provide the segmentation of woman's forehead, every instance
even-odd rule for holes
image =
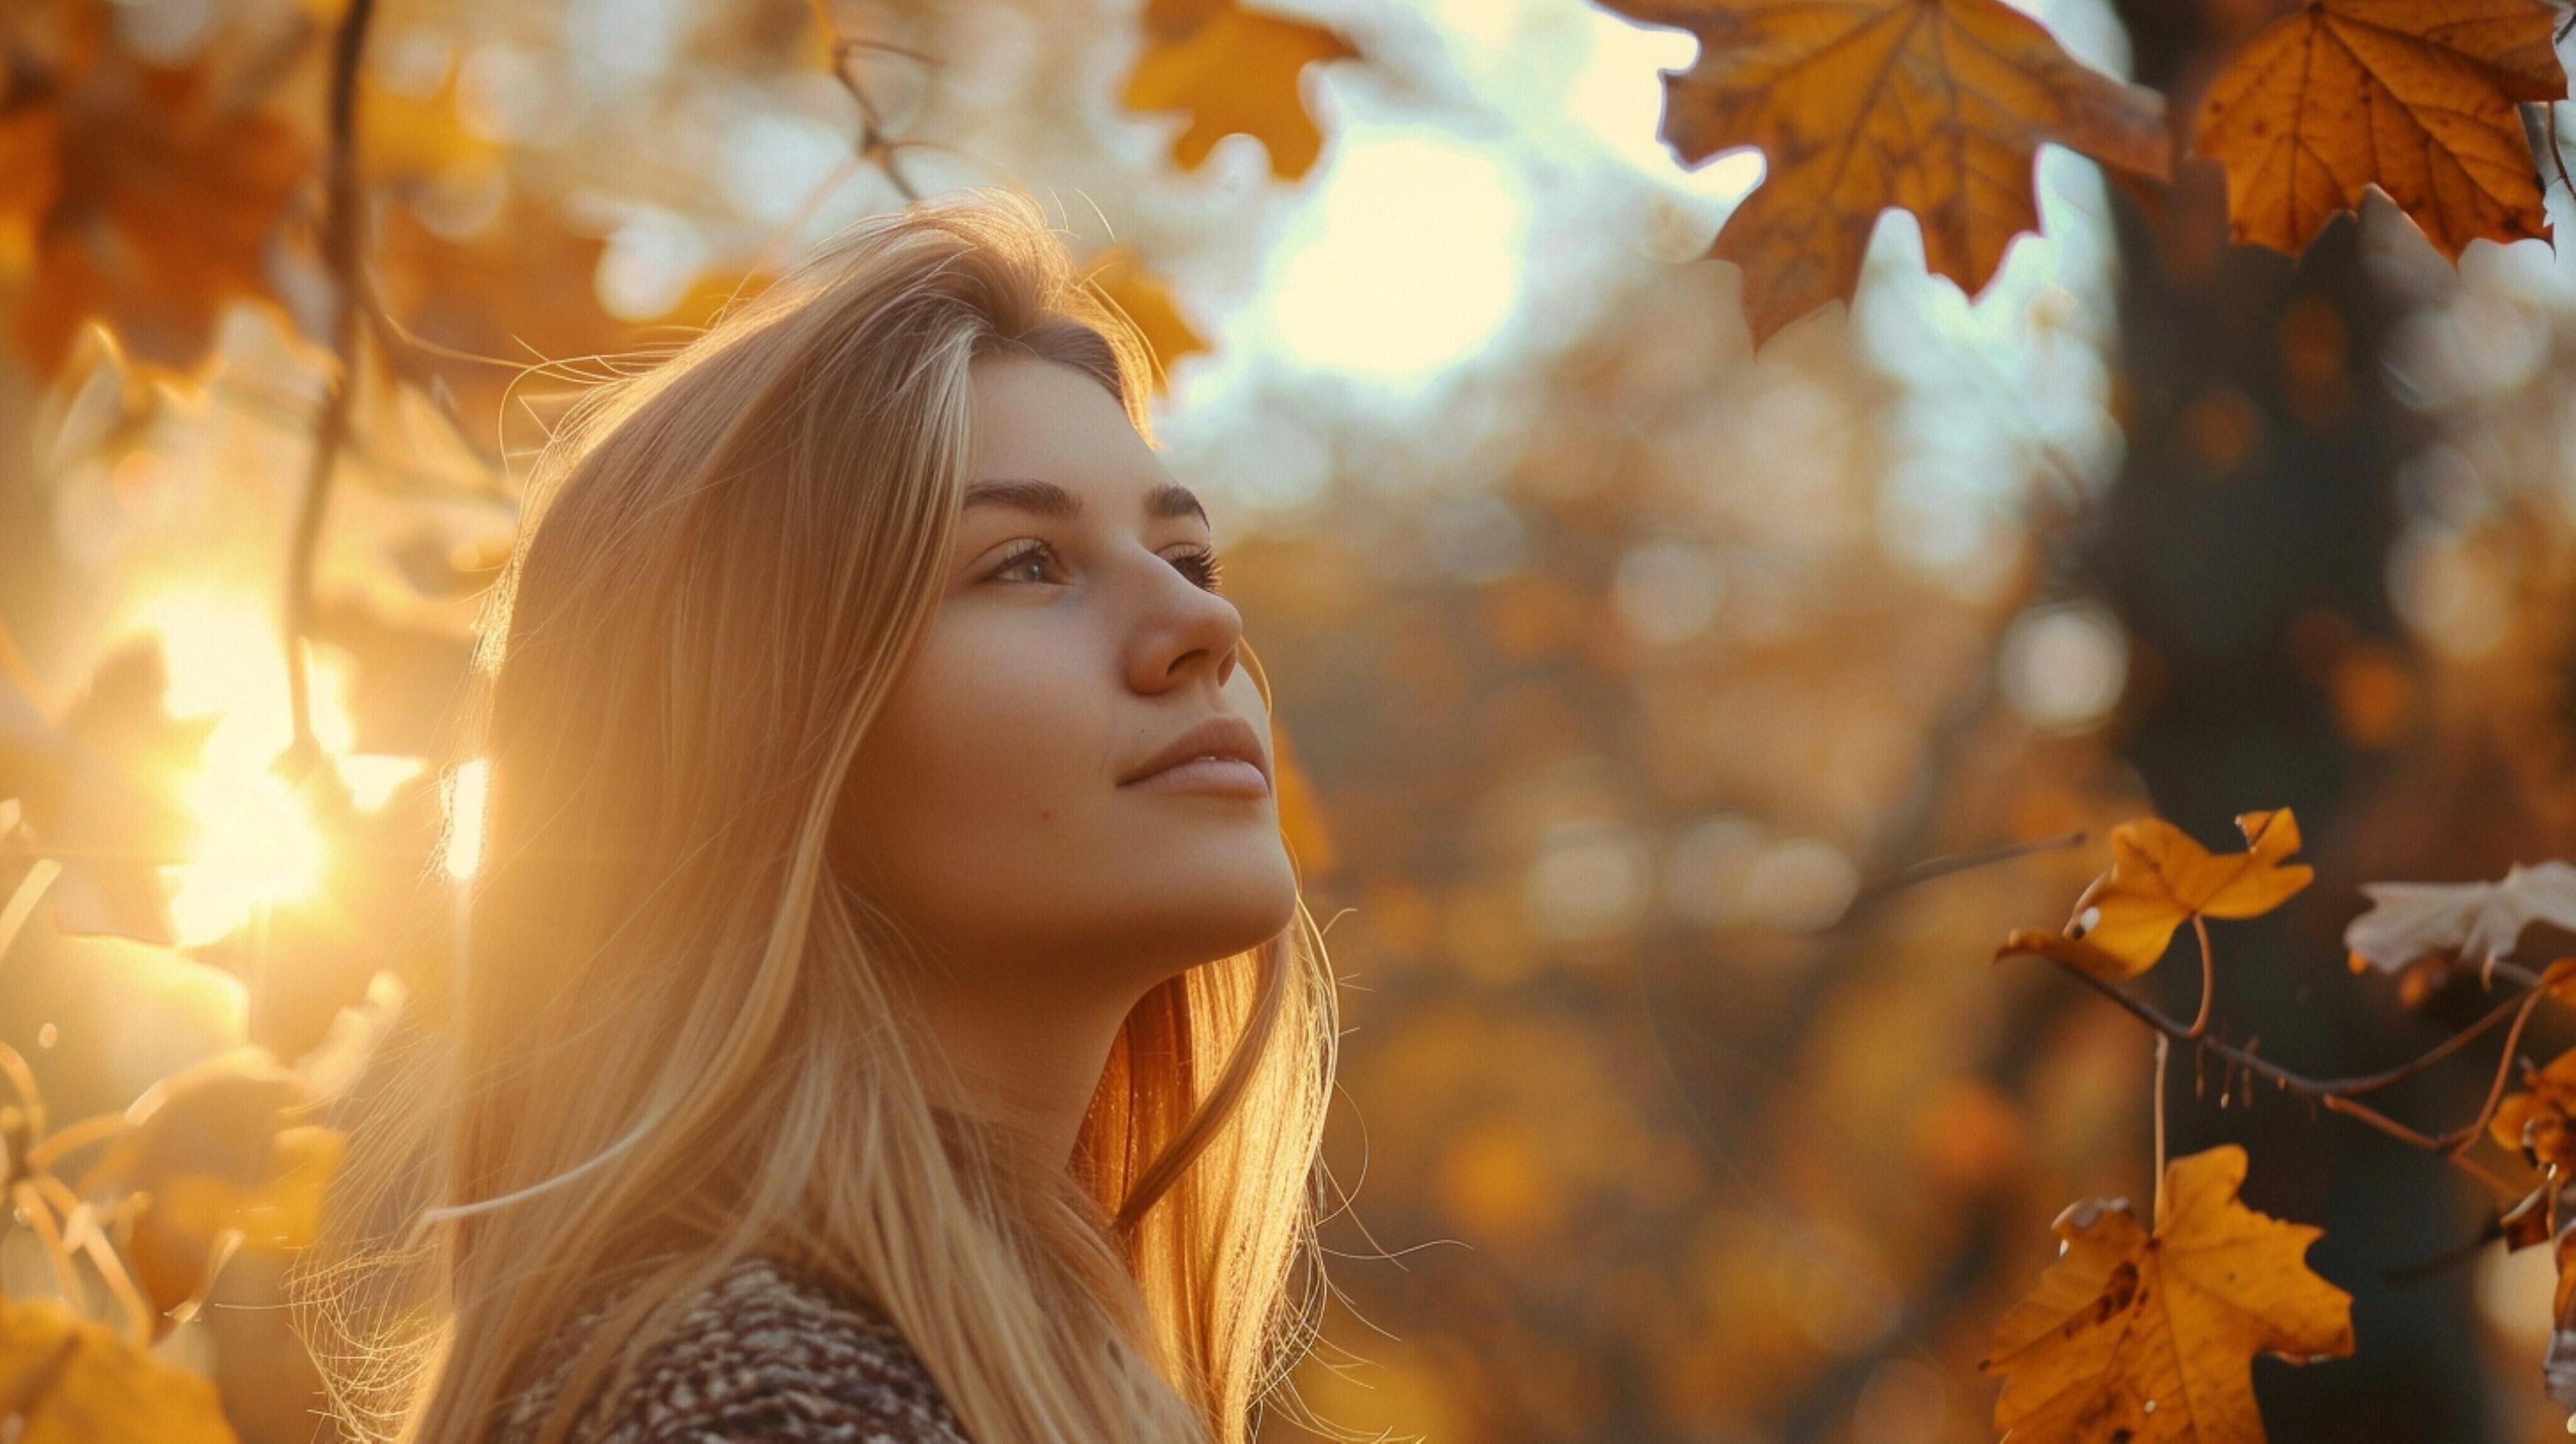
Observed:
[[[970,369],[973,404],[972,431],[979,474],[1043,472],[1045,460],[1132,465],[1154,456],[1151,448],[1136,431],[1118,397],[1094,375],[1060,363],[1008,354],[979,358]]]

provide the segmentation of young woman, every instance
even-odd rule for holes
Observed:
[[[985,187],[860,221],[659,363],[589,391],[538,464],[521,537],[486,615],[471,718],[489,802],[450,819],[450,857],[480,830],[446,1023],[358,1130],[333,1210],[342,1234],[305,1273],[302,1316],[352,1432],[409,1441],[619,1439],[1241,1440],[1312,1336],[1320,1301],[1318,1153],[1337,1040],[1334,984],[1278,823],[1264,681],[1219,584],[1210,520],[1154,453],[1146,413],[1152,361],[1128,321],[1079,278],[1036,204],[1019,191]]]

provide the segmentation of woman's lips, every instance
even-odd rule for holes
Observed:
[[[1184,791],[1253,798],[1269,796],[1269,783],[1259,766],[1239,758],[1209,757],[1181,763],[1122,785],[1132,790]]]

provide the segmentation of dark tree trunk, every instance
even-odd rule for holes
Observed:
[[[2168,219],[2154,224],[2123,205],[2120,375],[2126,380],[2129,452],[2083,562],[2131,632],[2137,665],[2119,749],[2140,769],[2158,811],[2216,850],[2242,850],[2235,814],[2284,804],[2295,808],[2321,881],[2275,916],[2213,927],[2220,962],[2216,1016],[2227,1035],[2317,1076],[2362,1072],[2409,1056],[2441,1033],[2397,1004],[2384,980],[2351,977],[2335,934],[2360,904],[2332,857],[2374,761],[2346,739],[2310,659],[2321,638],[2395,635],[2382,578],[2395,523],[2394,478],[2424,431],[2387,389],[2378,352],[2402,304],[2370,280],[2359,225],[2340,219],[2298,260],[2249,247],[2223,247],[2215,170],[2178,178]],[[2177,1049],[2167,1093],[2173,1156],[2240,1141],[2253,1159],[2244,1198],[2254,1208],[2326,1229],[2308,1263],[2354,1295],[2355,1358],[2302,1367],[2260,1360],[2254,1381],[2273,1438],[2298,1440],[2493,1439],[2468,1266],[2402,1285],[2383,1276],[2472,1240],[2485,1218],[2483,1195],[2442,1161],[2271,1090],[2222,1110],[2218,1077]],[[2233,39],[2201,34],[2193,6],[2127,0],[2139,78],[2188,104],[2195,74]],[[2404,1097],[2407,1113],[2451,1126],[2474,1111],[2483,1080],[2457,1076]],[[2165,1004],[2187,1018],[2198,999],[2188,929],[2172,959],[2147,980]]]

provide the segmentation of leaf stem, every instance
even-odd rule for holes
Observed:
[[[2549,994],[2547,988],[2534,988],[2526,993],[2508,1031],[2489,1092],[2476,1117],[2468,1124],[2443,1140],[2451,1152],[2458,1153],[2473,1145],[2476,1139],[2484,1130],[2500,1103],[2507,1085],[2519,1038],[2539,1000]]]
[[[2214,992],[2214,964],[2212,948],[2204,917],[2195,910],[2191,917],[2198,945],[2201,963],[2201,988],[2197,1013],[2188,1031],[2190,1040],[2198,1040],[2205,1034],[2210,1021]]]

